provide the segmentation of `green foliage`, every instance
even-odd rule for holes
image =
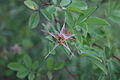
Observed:
[[[25,0],[24,3],[27,7],[33,10],[37,10],[39,7],[34,1],[30,0]]]
[[[28,80],[34,80],[35,78],[35,74],[34,73],[30,73],[28,77]]]
[[[86,10],[88,7],[86,2],[82,1],[73,1],[69,7],[79,8],[81,10]]]
[[[56,10],[55,6],[53,5],[48,7],[47,6],[47,11],[51,14],[53,14]]]
[[[61,5],[63,7],[69,5],[71,2],[71,0],[61,0],[60,6]]]
[[[78,18],[77,22],[76,22],[78,25],[86,20],[96,9],[96,7],[91,7],[93,8],[88,8],[88,9],[84,11],[84,15],[80,15]]]
[[[8,66],[8,68],[12,69],[10,70],[21,71],[19,70],[24,69],[24,66],[18,63],[14,62],[12,64],[11,62]]]
[[[55,4],[57,4],[57,0],[53,0],[51,1]]]
[[[119,80],[120,67],[120,36],[119,38],[120,30],[120,1],[118,0],[26,0],[22,1],[18,0],[9,0],[11,1],[2,0],[0,3],[1,7],[0,12],[1,16],[0,17],[0,74],[0,80],[8,80],[6,79],[14,80],[22,79],[33,80],[45,80],[49,79],[50,80],[71,80],[72,77],[75,80]],[[65,22],[65,34],[62,34],[63,38],[67,34],[76,34],[72,37],[65,41],[69,44],[65,44],[64,40],[62,40],[60,35],[56,40],[52,33],[58,34],[62,27]],[[54,45],[58,43],[58,41],[64,41],[59,44],[55,50]],[[62,46],[63,42],[68,48],[69,45],[70,50]],[[74,52],[74,56],[70,56],[70,52]],[[46,58],[45,56],[51,51],[50,55]],[[5,66],[8,65],[8,68]]]
[[[81,10],[86,10],[88,7],[86,2],[80,1],[73,1],[70,5],[70,7],[69,5],[67,9],[70,11],[80,14],[84,14],[85,13]]]
[[[52,21],[52,16],[51,15],[47,10],[43,9],[41,9],[42,14],[44,15],[46,19],[50,21],[51,19]]]
[[[113,10],[110,17],[108,18],[110,19],[116,23],[119,23],[120,19],[120,15],[118,14],[120,14],[120,10]]]
[[[100,18],[94,17],[90,17],[92,18],[88,18],[86,21],[87,24],[90,25],[98,25],[96,26],[103,25],[101,26],[109,25],[107,26],[111,25],[105,20]]]
[[[38,69],[39,67],[39,63],[40,62],[36,61],[32,64],[32,70],[34,70],[34,71]]]
[[[23,69],[19,69],[19,71],[18,71],[16,76],[19,78],[23,79],[24,78],[28,75],[29,72],[28,71],[26,68],[21,68]]]
[[[23,58],[25,66],[28,68],[30,68],[32,66],[32,62],[31,58],[27,55],[26,54]]]
[[[65,14],[67,23],[69,27],[73,27],[75,22],[74,22],[72,14],[70,12],[66,12]]]
[[[34,80],[35,78],[35,73],[33,72],[36,72],[39,68],[39,62],[37,61],[36,60],[33,64],[31,58],[29,55],[24,55],[23,60],[24,64],[21,64],[17,62],[11,63],[8,64],[8,68],[10,68],[12,70],[17,71],[17,75],[16,76],[21,79],[26,78],[24,77],[28,76],[28,80]]]
[[[108,74],[107,71],[106,67],[101,63],[95,60],[90,60],[98,67],[106,74]]]
[[[29,19],[29,25],[32,29],[37,27],[37,25],[38,25],[40,20],[39,13],[38,12],[34,12],[34,14],[33,12]]]
[[[12,70],[19,71],[17,73],[17,77],[20,78],[25,78],[28,74],[29,73],[27,69],[28,68],[26,68],[21,64],[17,63],[13,62],[15,63],[11,63],[8,65],[8,69],[9,68]]]
[[[96,55],[90,54],[89,53],[89,52],[87,53],[81,53],[80,55],[88,56],[98,60],[101,62],[103,61],[98,57]]]
[[[48,72],[47,74],[49,79],[51,80],[52,79],[52,75],[51,72]]]
[[[84,14],[84,13],[79,7],[71,6],[66,9],[69,11],[74,12],[80,14]]]
[[[49,58],[46,60],[47,66],[49,69],[53,69],[54,62],[53,58],[49,57],[51,58]]]
[[[54,70],[56,70],[60,69],[64,67],[64,61],[60,61],[62,62],[58,62],[58,63],[54,65]]]
[[[63,60],[56,63],[55,62],[53,58],[51,57],[46,60],[46,61],[48,69],[52,70],[56,70],[60,69],[64,67],[64,61]]]

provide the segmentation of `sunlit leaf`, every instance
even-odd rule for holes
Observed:
[[[34,1],[30,0],[25,0],[24,3],[27,7],[33,10],[37,10],[39,7]]]

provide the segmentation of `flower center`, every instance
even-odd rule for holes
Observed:
[[[64,36],[63,35],[59,35],[58,38],[58,43],[60,44],[64,42],[65,40]]]

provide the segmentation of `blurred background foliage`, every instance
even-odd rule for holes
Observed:
[[[0,79],[3,80],[34,80],[32,79],[39,80],[119,80],[120,78],[120,56],[119,52],[120,48],[120,36],[119,38],[120,30],[120,0],[75,0],[78,1],[82,1],[81,8],[79,8],[85,10],[88,8],[98,6],[98,7],[95,11],[90,17],[98,17],[104,19],[105,19],[107,24],[111,24],[108,26],[104,25],[104,26],[99,22],[97,22],[93,19],[92,21],[88,19],[87,22],[89,24],[86,28],[85,26],[84,28],[85,24],[80,24],[74,28],[70,28],[74,25],[72,25],[72,21],[67,20],[67,33],[75,33],[80,34],[81,37],[75,37],[75,40],[71,41],[68,41],[70,47],[75,54],[75,56],[71,59],[70,60],[67,54],[66,56],[67,50],[60,46],[53,51],[51,56],[44,62],[43,63],[44,57],[50,50],[51,50],[54,45],[54,39],[47,34],[40,31],[40,29],[43,29],[52,31],[56,33],[59,31],[64,21],[64,14],[63,16],[64,10],[61,10],[58,5],[64,6],[67,2],[59,3],[63,0],[57,0],[57,4],[53,5],[57,7],[48,7],[56,3],[56,0],[32,0],[34,1],[40,6],[41,10],[39,13],[40,21],[36,28],[35,29],[33,24],[37,24],[38,19],[34,22],[37,22],[31,24],[29,18],[32,14],[34,16],[33,12],[36,12],[36,10],[29,9],[24,3],[24,0],[0,0],[0,6],[1,4],[0,11]],[[25,72],[18,73],[11,70],[7,67],[8,63],[12,63],[10,62],[16,62],[20,63],[24,66],[28,67],[30,72],[24,73]],[[20,65],[15,63],[16,67],[13,66],[12,69],[16,71],[22,69],[17,65]],[[72,13],[74,18],[75,19],[79,17],[79,15],[75,13]],[[69,20],[70,18],[71,13],[70,15],[68,11],[68,15],[66,12],[65,18],[66,16]],[[36,67],[34,71],[34,68],[29,68],[29,67],[33,65],[33,63]],[[72,30],[78,30],[79,33],[75,32]],[[34,29],[31,29],[30,26],[33,26]],[[27,77],[26,77],[28,73],[30,73],[27,79]],[[102,59],[102,62],[98,61]],[[57,11],[55,13],[55,10],[59,10]],[[52,16],[58,16],[56,17],[52,18],[54,17]],[[25,78],[23,79],[18,79],[20,78]],[[10,67],[11,69],[11,64]],[[16,76],[17,73],[17,78]]]

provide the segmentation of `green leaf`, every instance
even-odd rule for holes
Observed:
[[[92,59],[90,59],[92,63],[93,63],[98,67],[106,74],[107,74],[107,70],[105,66],[100,62],[96,60]]]
[[[61,0],[60,6],[61,5],[63,7],[69,5],[71,2],[71,0]]]
[[[26,77],[28,75],[29,71],[25,68],[22,69],[17,72],[17,77],[22,79]]]
[[[88,30],[88,26],[87,23],[82,23],[84,24],[83,29],[85,38],[86,37],[87,37]]]
[[[118,25],[120,21],[120,17],[118,17],[113,15],[108,18],[114,22],[114,23],[118,23]]]
[[[86,10],[88,7],[86,2],[82,1],[73,1],[71,5],[68,7],[76,7],[80,9],[81,10]]]
[[[39,67],[39,63],[40,62],[36,61],[32,64],[32,70],[37,70]]]
[[[114,54],[116,53],[117,48],[114,46],[112,46],[110,52],[110,57]]]
[[[25,0],[24,3],[27,7],[33,10],[36,10],[40,7],[33,1],[29,0]]]
[[[72,12],[73,12],[80,14],[84,14],[84,13],[79,7],[73,6],[71,6],[66,9]]]
[[[91,7],[93,8],[88,8],[88,9],[84,11],[84,15],[80,15],[78,18],[77,22],[75,23],[78,25],[85,21],[96,9],[98,7]]]
[[[60,31],[61,27],[60,23],[57,23],[57,30]]]
[[[64,61],[60,61],[62,62],[57,62],[54,66],[54,70],[56,70],[60,69],[64,67]]]
[[[52,15],[45,9],[41,9],[41,12],[45,17],[48,21],[52,20]]]
[[[98,61],[102,62],[102,58],[101,60],[98,56],[87,53],[80,53],[80,55],[88,56],[95,59],[100,60]]]
[[[99,80],[106,80],[104,75],[102,74],[101,74],[98,79]]]
[[[74,22],[72,14],[69,12],[67,12],[65,13],[66,19],[68,26],[73,27],[74,26]]]
[[[55,4],[57,4],[57,0],[53,0],[51,1]]]
[[[113,7],[115,9],[119,9],[120,7],[120,3],[119,5],[120,1],[120,0],[116,1]],[[114,1],[113,0],[113,2],[114,2]]]
[[[53,42],[54,42],[54,40],[52,36],[50,35],[46,36],[47,39]]]
[[[110,56],[110,48],[106,46],[105,47],[105,54],[108,59]]]
[[[53,77],[51,72],[49,72],[47,73],[49,80],[53,79],[51,78]]]
[[[48,69],[50,69],[50,70],[54,68],[53,65],[54,65],[54,61],[52,57],[49,57],[46,61]]]
[[[117,10],[113,10],[111,14],[116,16],[120,17],[120,10],[115,9]]]
[[[24,63],[27,68],[31,68],[32,64],[32,61],[29,55],[24,55],[24,58],[23,56]]]
[[[120,10],[113,10],[111,14],[111,16],[109,16],[109,19],[116,23],[119,23],[120,21]]]
[[[62,49],[64,49],[65,53],[68,58],[71,56],[70,53],[67,48],[63,47],[65,46],[60,45],[59,47]]]
[[[85,21],[88,25],[110,25],[106,20],[96,17],[91,17],[89,18]]]
[[[28,76],[28,80],[34,80],[35,78],[35,74],[31,72]]]
[[[87,23],[84,22],[80,24],[76,26],[76,27],[78,31],[82,29],[84,33],[84,36],[87,37],[88,30],[88,26]]]
[[[39,13],[38,12],[34,12],[34,14],[33,12],[29,19],[29,25],[32,29],[37,27],[37,25],[38,25],[40,20]]]
[[[23,68],[25,67],[21,64],[14,62],[13,62],[8,64],[8,68],[12,69],[10,70],[18,71],[22,69]]]
[[[47,9],[48,12],[52,14],[56,11],[56,9],[54,5],[50,6],[48,6]]]
[[[105,46],[105,52],[106,58],[109,58],[107,59],[111,58],[111,57],[115,52],[116,54],[116,47],[114,46],[111,47]]]

